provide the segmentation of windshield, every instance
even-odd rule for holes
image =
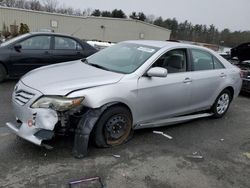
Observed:
[[[18,36],[6,41],[6,42],[1,43],[0,46],[6,46],[19,40],[26,37],[26,36],[31,35],[27,33],[27,34],[22,35]]]
[[[156,52],[160,49],[159,48],[148,46],[138,44],[128,43],[121,43],[107,48],[95,54],[88,58],[88,63],[94,66],[107,70],[122,73],[128,74],[133,72],[138,68],[148,59]]]

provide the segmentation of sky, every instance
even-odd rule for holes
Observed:
[[[214,24],[219,30],[223,30],[224,28],[228,28],[233,31],[237,30],[250,30],[250,17],[249,13],[250,7],[250,0],[149,0],[105,0],[57,0],[62,5],[69,6],[75,8],[79,8],[82,10],[89,8],[95,9],[106,10],[121,9],[128,15],[134,11],[139,12],[143,12],[147,15],[155,15],[156,17],[161,16],[165,19],[170,18],[175,18],[179,21],[183,22],[183,21],[187,20],[194,24],[204,24],[209,25]]]

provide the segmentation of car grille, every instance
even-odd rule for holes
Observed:
[[[34,96],[35,94],[28,92],[22,89],[15,91],[14,96],[15,101],[19,104],[23,106],[24,105],[28,103]]]

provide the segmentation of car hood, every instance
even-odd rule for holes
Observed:
[[[21,81],[26,85],[41,92],[45,95],[66,95],[74,90],[78,90],[93,87],[104,85],[111,84],[118,82],[124,75],[119,73],[116,73],[100,69],[86,64],[79,60],[77,61],[58,64],[48,66],[36,69],[28,73],[22,77]]]

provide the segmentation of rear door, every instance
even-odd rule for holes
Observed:
[[[11,68],[10,72],[12,73],[12,76],[19,76],[24,74],[31,70],[51,63],[51,36],[45,35],[35,35],[37,36],[32,36],[18,43],[21,45],[21,49],[17,51],[13,47],[11,51],[10,59],[11,63]]]
[[[82,45],[77,41],[72,38],[68,37],[59,36],[55,36],[54,38],[53,36],[53,50],[52,54],[54,63],[66,62],[69,61],[76,60],[80,59],[84,57],[84,50]]]
[[[206,51],[198,49],[190,49],[191,54],[192,58],[192,75],[191,94],[190,107],[195,110],[195,109],[199,109],[206,108],[212,105],[221,88],[224,84],[226,76],[226,72],[224,67],[222,63],[214,56],[210,53]]]
[[[188,69],[187,49],[176,49],[167,52],[158,59],[151,67],[162,67],[168,69],[168,74],[165,78],[142,76],[138,81],[138,99],[137,110],[141,120],[146,121],[154,120],[177,115],[182,114],[187,112],[189,108],[188,106],[190,98],[190,87],[191,81],[190,79],[191,73]]]

